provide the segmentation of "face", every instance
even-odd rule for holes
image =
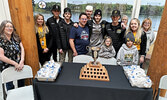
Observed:
[[[96,22],[100,22],[101,18],[101,16],[99,15],[95,15],[97,16],[94,16]]]
[[[134,32],[136,32],[138,29],[139,25],[137,21],[136,20],[132,20],[130,24],[130,29]]]
[[[133,44],[133,42],[131,41],[127,41],[126,45],[127,45],[128,48],[131,48]]]
[[[79,19],[79,23],[83,26],[85,26],[87,22],[87,16],[86,15],[82,15]]]
[[[93,12],[92,10],[86,10],[86,12],[84,13],[86,13],[88,17],[92,17],[91,16]]]
[[[56,10],[56,11],[53,10],[52,12],[54,16],[55,17],[59,17],[60,11]]]
[[[37,24],[40,26],[42,26],[44,22],[44,20],[42,16],[38,16],[37,20]]]
[[[4,32],[6,35],[12,35],[13,29],[13,25],[10,23],[8,23],[5,25]]]
[[[123,23],[127,25],[128,21],[128,18],[127,17],[123,17],[122,20]]]
[[[146,20],[143,25],[143,27],[146,31],[147,30],[151,27],[151,24],[149,20]]]
[[[105,44],[107,47],[110,46],[111,42],[111,38],[110,40],[109,38],[105,40]]]
[[[65,14],[64,12],[64,18],[68,20],[71,18],[71,13],[70,12],[66,12]]]
[[[118,21],[120,18],[120,16],[113,16],[111,17],[112,19],[113,24],[114,23],[118,23]]]

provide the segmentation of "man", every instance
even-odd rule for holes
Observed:
[[[57,45],[59,52],[59,60],[60,62],[64,62],[65,60],[66,54],[68,51],[68,62],[72,62],[73,58],[73,54],[69,43],[69,36],[71,28],[73,25],[73,21],[72,23],[71,16],[72,16],[71,13],[71,9],[69,8],[65,8],[64,11],[64,15],[63,13],[64,19],[60,21],[59,26],[59,31],[60,29],[59,36],[61,38],[58,38],[58,45]]]
[[[118,10],[113,10],[111,17],[112,21],[113,22],[106,25],[106,29],[107,35],[111,37],[113,42],[113,45],[115,49],[116,53],[116,55],[118,51],[122,45],[124,41],[124,36],[126,29],[123,29],[121,26],[121,22],[119,22],[120,17],[121,19],[120,11]]]
[[[61,22],[59,21],[63,19],[59,16],[61,9],[60,11],[60,6],[56,5],[54,5],[51,10],[51,11],[53,15],[52,17],[48,18],[47,22],[46,23],[46,24],[48,27],[53,39],[51,53],[52,51],[54,61],[57,61],[57,41],[59,37],[58,35],[59,29],[58,23]]]
[[[87,5],[86,8],[85,12],[88,18],[88,20],[91,20],[92,19],[91,15],[92,17],[93,10],[93,6],[89,5]]]
[[[81,13],[79,16],[79,24],[78,28],[74,27],[74,26],[71,28],[69,40],[70,44],[71,47],[73,52],[73,56],[75,56],[83,54],[87,54],[87,52],[88,52],[86,48],[89,44],[89,30],[87,26],[85,26],[87,22],[87,17],[86,13]]]

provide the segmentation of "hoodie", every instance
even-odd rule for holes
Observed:
[[[125,45],[127,44],[123,44],[118,52],[117,57],[117,64],[120,65],[124,66],[125,65],[137,65],[138,63],[139,56],[138,55],[138,51],[136,47],[136,46],[133,45],[131,48],[129,48]]]
[[[111,45],[108,47],[106,45],[102,45],[100,50],[99,53],[99,57],[107,58],[111,58],[115,56],[116,54],[114,47]]]

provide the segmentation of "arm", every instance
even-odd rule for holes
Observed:
[[[73,55],[76,56],[78,55],[76,49],[75,48],[74,39],[69,39],[69,42],[73,52]]]
[[[20,42],[21,52],[21,59],[19,63],[19,67],[21,68],[19,68],[21,71],[24,66],[24,61],[25,53],[24,48],[22,42]]]
[[[141,41],[140,48],[141,46],[140,52],[140,56],[141,54],[140,59],[140,63],[143,63],[144,62],[144,58],[146,54],[145,50],[146,52],[146,45],[147,39],[146,34],[143,34],[141,37]]]
[[[8,58],[4,55],[4,49],[0,47],[0,60],[4,62],[12,65],[16,67],[15,68],[17,71],[19,67],[19,64],[16,62]]]

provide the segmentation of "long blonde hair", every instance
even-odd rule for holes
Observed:
[[[43,27],[43,31],[46,35],[49,31],[48,28],[45,23],[44,18],[45,17],[41,14],[38,14],[34,16],[35,28],[35,32],[38,33],[38,28],[39,26],[37,22],[38,17],[41,16],[43,17],[43,22],[42,29]]]
[[[0,28],[0,37],[2,37],[2,39],[6,40],[4,41],[8,41],[8,40],[4,32],[4,30],[6,26],[7,23],[11,23],[13,27],[13,31],[11,37],[13,37],[14,40],[18,42],[22,41],[21,40],[19,37],[19,36],[16,32],[16,30],[12,22],[8,20],[5,20],[1,23]]]
[[[148,20],[150,22],[150,26],[148,30],[151,30],[152,24],[152,20],[149,18],[145,18],[142,23],[141,27],[144,29],[143,24],[144,26],[144,23]]]
[[[133,19],[130,20],[132,21],[130,21],[128,30],[126,32],[126,36],[127,34],[127,33],[132,32],[133,32],[131,28],[131,23],[134,19],[137,23],[138,23],[138,27],[135,38],[140,39],[142,34],[140,23],[140,22],[137,18],[133,18]]]

